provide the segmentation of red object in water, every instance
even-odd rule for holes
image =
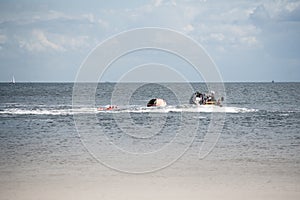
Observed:
[[[97,108],[98,111],[102,111],[109,110],[117,109],[118,107],[114,105],[108,105],[110,106],[101,107]]]

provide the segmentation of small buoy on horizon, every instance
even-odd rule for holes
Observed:
[[[272,82],[273,83],[275,83],[273,79]]]

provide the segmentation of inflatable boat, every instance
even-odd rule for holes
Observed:
[[[221,101],[225,100],[224,99],[223,97],[217,100],[215,98],[215,94],[212,90],[210,93],[204,94],[206,93],[201,93],[198,91],[197,91],[191,96],[190,100],[190,104],[201,105],[216,105],[221,106]]]
[[[162,99],[156,98],[155,99],[151,99],[147,104],[147,107],[154,107],[158,106],[159,107],[163,107],[167,105],[166,101]]]

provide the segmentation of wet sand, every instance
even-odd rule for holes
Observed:
[[[1,195],[1,199],[28,200],[35,200],[39,199],[48,200],[73,199],[101,199],[106,200],[117,199],[143,200],[158,199],[169,200],[184,199],[250,199],[274,200],[279,199],[300,199],[300,189],[299,170],[290,164],[284,163],[272,163],[258,164],[254,162],[237,161],[233,162],[208,160],[209,161],[194,161],[193,167],[185,169],[182,164],[187,164],[180,161],[165,169],[154,173],[138,175],[128,174],[118,172],[108,169],[97,163],[90,163],[89,165],[73,166],[60,166],[60,168],[50,167],[42,167],[38,170],[23,169],[13,174],[8,171],[5,175],[3,169],[1,172],[0,191]],[[194,165],[198,162],[198,166]]]

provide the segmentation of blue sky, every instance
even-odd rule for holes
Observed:
[[[51,81],[74,81],[80,65],[91,50],[102,41],[113,35],[132,28],[151,27],[170,28],[188,35],[201,44],[215,62],[219,69],[224,81],[300,81],[300,1],[284,0],[273,1],[267,0],[263,1],[251,0],[240,1],[206,0],[153,0],[145,1],[141,0],[131,1],[89,1],[67,0],[63,1],[43,0],[22,1],[14,0],[0,0],[0,82],[9,81],[13,74],[17,81]]]

